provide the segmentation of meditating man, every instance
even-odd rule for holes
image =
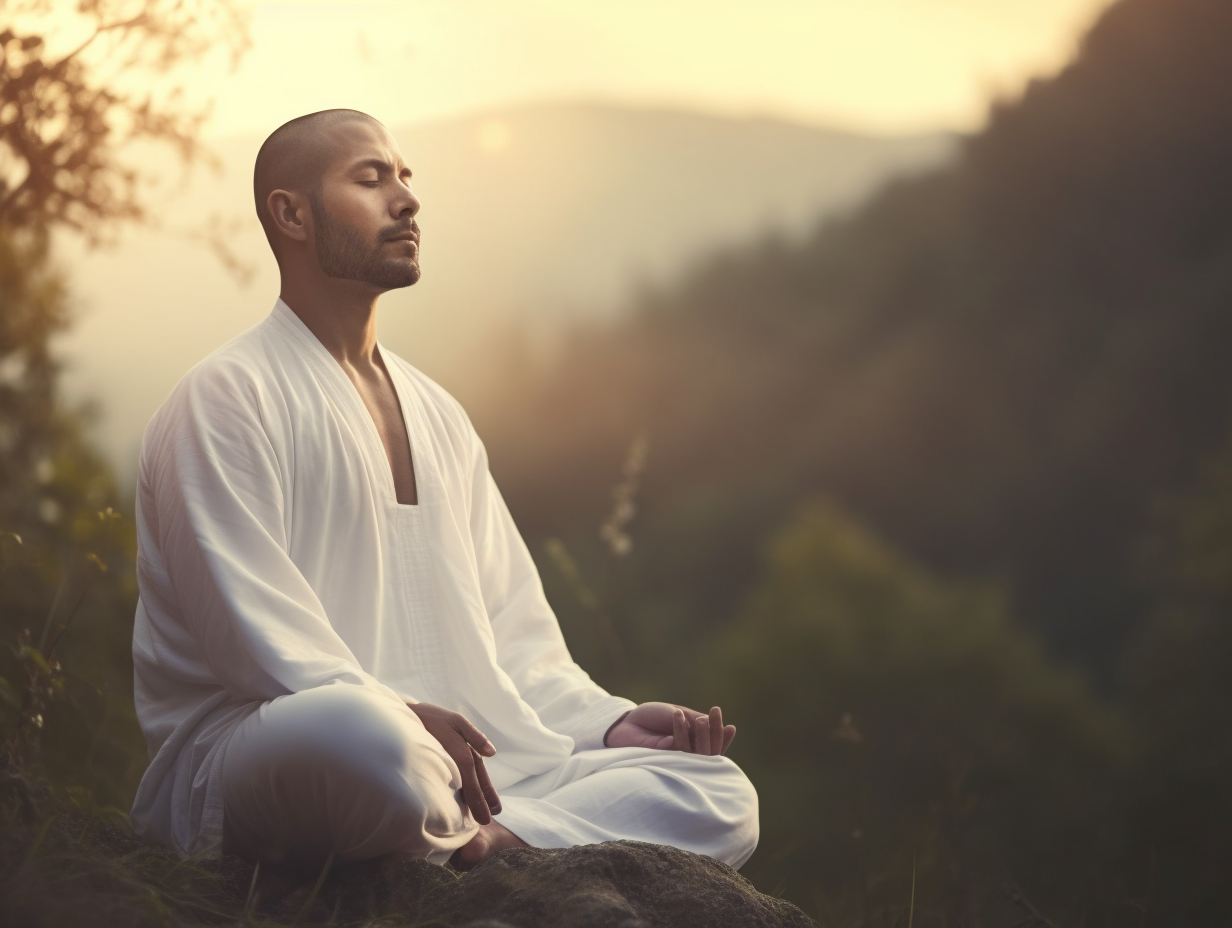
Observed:
[[[419,280],[420,233],[410,171],[386,127],[355,110],[333,110],[294,119],[269,136],[255,160],[256,208],[280,270],[282,294],[268,317],[196,365],[151,420],[142,444],[137,505],[140,598],[134,633],[136,706],[152,757],[131,811],[135,830],[190,855],[214,856],[224,849],[250,859],[311,867],[393,853],[469,868],[496,850],[517,846],[553,848],[625,838],[668,844],[741,866],[757,841],[757,794],[725,753],[735,733],[716,706],[707,714],[664,703],[635,704],[601,690],[571,659],[531,558],[490,475],[485,450],[461,407],[441,388],[376,341],[376,304],[381,293]]]

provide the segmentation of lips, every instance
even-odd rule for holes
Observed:
[[[418,246],[420,237],[418,230],[409,230],[411,231],[401,232],[395,235],[387,237],[386,241],[407,241],[412,242]]]

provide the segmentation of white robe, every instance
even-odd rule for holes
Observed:
[[[363,400],[340,366],[296,315],[279,300],[270,316],[202,361],[185,376],[149,424],[142,445],[137,503],[139,600],[134,633],[135,699],[151,759],[130,815],[135,830],[188,854],[217,855],[222,833],[221,769],[225,748],[236,727],[267,700],[334,682],[362,686],[399,703],[424,701],[462,712],[493,741],[498,754],[486,763],[496,788],[542,782],[578,753],[600,747],[607,727],[634,703],[607,693],[571,660],[534,565],[488,470],[485,450],[460,406],[440,387],[387,350],[380,349],[399,398],[410,442],[419,501],[416,507],[398,504],[385,450]]]

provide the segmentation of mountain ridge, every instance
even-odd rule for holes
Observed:
[[[828,215],[850,208],[888,178],[948,158],[954,139],[943,134],[887,140],[765,119],[744,120],[573,103],[493,110],[454,120],[393,129],[413,169],[422,203],[424,279],[412,289],[388,294],[382,301],[381,339],[448,386],[463,391],[480,344],[525,329],[542,341],[571,319],[618,316],[637,286],[661,281],[716,249],[742,244],[773,230],[795,237]],[[151,229],[130,230],[111,251],[88,252],[75,240],[62,240],[58,251],[83,312],[61,345],[69,363],[67,386],[71,397],[97,399],[103,415],[98,432],[109,457],[128,473],[144,423],[181,374],[207,351],[263,317],[277,293],[276,269],[252,212],[249,173],[260,140],[253,136],[219,141],[220,174],[193,173],[182,186],[172,179],[154,190],[156,212],[181,229],[197,230],[214,215],[228,251],[253,272],[247,288],[225,272],[201,237]],[[167,154],[145,172],[176,177],[174,162]]]

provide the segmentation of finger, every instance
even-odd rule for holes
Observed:
[[[708,718],[709,753],[713,755],[721,754],[723,749],[724,731],[721,708],[717,706],[711,708]]]
[[[673,713],[673,733],[676,750],[688,752],[691,747],[691,740],[690,729],[685,715],[682,709],[678,708]]]
[[[694,753],[708,755],[710,751],[710,729],[708,716],[699,713],[694,719],[692,729]]]
[[[724,731],[723,747],[721,753],[726,753],[732,742],[736,734],[736,727],[733,725],[726,725]]]
[[[463,799],[477,823],[484,825],[491,823],[491,812],[480,784],[475,762],[475,754],[471,748],[467,747],[465,755],[461,759],[455,758],[461,774]]]
[[[494,756],[496,752],[495,746],[489,740],[476,726],[463,716],[459,714],[455,720],[455,728],[466,742],[482,756]]]
[[[476,754],[475,758],[477,778],[482,792],[492,814],[499,814],[502,810],[502,804],[499,796],[492,782],[482,758]]]

